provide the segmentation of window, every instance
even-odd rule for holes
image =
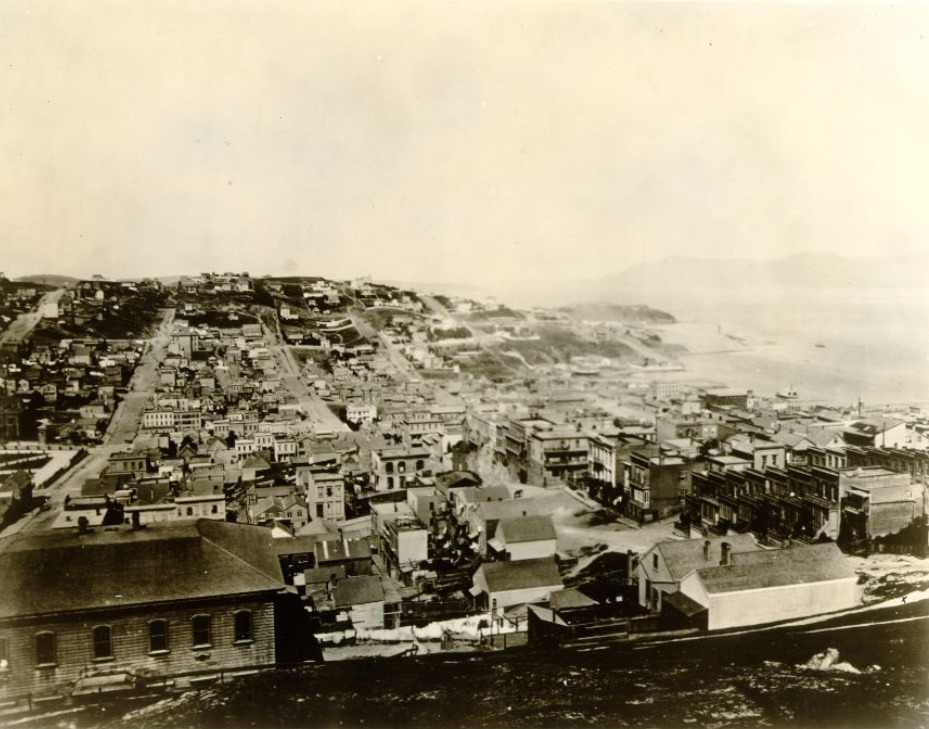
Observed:
[[[57,642],[55,633],[46,632],[35,635],[36,651],[36,664],[41,666],[44,665],[53,665],[57,664]]]
[[[420,459],[416,461],[416,471],[420,471],[424,469],[425,464],[424,460]]]
[[[208,615],[198,615],[193,617],[192,622],[192,637],[194,647],[206,647],[210,646],[212,642],[211,637],[211,617]]]
[[[324,506],[322,503],[318,503],[317,505],[316,503],[316,514],[317,518],[322,518],[324,515]]]
[[[214,504],[213,506],[212,504],[211,512],[214,514],[218,513],[218,505]]]
[[[388,477],[387,480],[387,488],[389,489],[393,489],[394,487],[394,481],[393,477]]]
[[[252,615],[251,611],[243,610],[235,613],[234,618],[234,637],[235,642],[244,642],[253,640],[252,629]]]
[[[158,652],[165,652],[169,650],[168,637],[168,624],[166,620],[156,620],[149,623],[149,651],[153,653]]]
[[[659,558],[657,553],[653,554],[653,569],[657,570],[658,568],[659,562]]]
[[[9,669],[9,650],[8,639],[4,637],[0,637],[0,674],[6,673]]]
[[[392,474],[394,470],[394,466],[393,462],[387,462],[385,465],[385,472],[388,474]]]
[[[111,627],[107,626],[97,626],[92,630],[93,642],[93,658],[96,660],[109,659],[113,658]]]
[[[401,460],[398,464],[398,472],[403,473],[405,473],[406,469],[406,462]]]
[[[186,509],[186,514],[189,516],[193,515],[193,508],[188,506]]]

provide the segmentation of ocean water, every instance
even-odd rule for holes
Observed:
[[[865,406],[896,404],[929,404],[929,295],[923,292],[880,290],[855,293],[828,291],[802,295],[795,292],[757,292],[751,296],[727,296],[714,291],[701,297],[665,297],[654,304],[666,308],[683,323],[696,322],[717,326],[722,333],[740,337],[750,345],[744,351],[687,355],[681,359],[688,373],[675,378],[705,380],[753,390],[760,395],[772,395],[791,386],[802,399],[849,406],[860,398]]]

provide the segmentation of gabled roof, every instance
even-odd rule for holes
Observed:
[[[455,489],[457,498],[466,504],[508,500],[512,497],[509,490],[506,486],[500,485],[499,486],[477,487],[460,487]]]
[[[816,445],[823,448],[833,442],[837,437],[842,441],[842,432],[832,428],[809,428],[806,437]]]
[[[784,431],[770,435],[771,439],[788,447],[789,448],[795,448],[804,442],[812,443],[813,441],[806,436],[805,434]]]
[[[534,541],[556,539],[555,529],[550,515],[537,515],[505,519],[501,519],[498,525],[498,532],[501,532],[506,543],[511,544]]]
[[[562,587],[563,583],[553,557],[511,562],[493,562],[482,565],[480,569],[483,573],[491,593],[505,591],[543,587]]]
[[[477,514],[485,520],[498,520],[526,516],[534,516],[539,514],[539,507],[534,499],[511,499],[506,501],[478,503],[476,507]]]
[[[84,535],[70,529],[15,536],[2,541],[3,589],[0,593],[0,618],[87,611],[96,609],[138,606],[193,599],[272,592],[285,588],[280,566],[271,546],[271,532],[261,527],[201,519],[150,525],[137,531],[128,528],[96,529]]]
[[[478,474],[468,471],[449,471],[436,474],[436,482],[439,487],[447,490],[449,489],[468,486],[481,486],[482,480]]]
[[[550,607],[555,610],[576,607],[582,607],[600,604],[597,601],[589,597],[576,588],[568,588],[552,592],[549,599]]]
[[[718,565],[721,559],[723,543],[729,543],[731,550],[730,554],[737,554],[761,550],[750,534],[741,534],[732,536],[720,537],[706,540],[702,539],[667,540],[657,543],[653,549],[657,549],[661,555],[665,564],[674,580],[681,580],[693,570],[712,565]],[[707,555],[704,551],[706,541],[710,542]]]
[[[894,418],[887,418],[883,419],[877,418],[863,419],[855,422],[848,426],[847,430],[867,435],[873,435],[887,431],[904,423],[905,421]]]
[[[700,568],[696,572],[708,593],[721,593],[845,579],[856,579],[855,570],[833,542],[819,544],[801,545],[779,550],[760,550],[755,552],[735,554],[731,564]]]
[[[257,470],[265,470],[271,467],[268,462],[258,454],[251,454],[245,461],[242,466],[244,468],[254,468]]]

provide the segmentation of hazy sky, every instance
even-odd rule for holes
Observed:
[[[464,282],[595,276],[668,255],[771,257],[805,250],[875,255],[929,251],[929,9],[921,6],[571,2],[307,2],[303,0],[58,1],[4,0],[0,5],[0,266],[9,275],[45,272],[139,276],[222,270]]]

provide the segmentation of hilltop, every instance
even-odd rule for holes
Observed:
[[[16,282],[41,284],[58,288],[67,286],[76,283],[82,279],[58,274],[36,274],[16,278]]]

